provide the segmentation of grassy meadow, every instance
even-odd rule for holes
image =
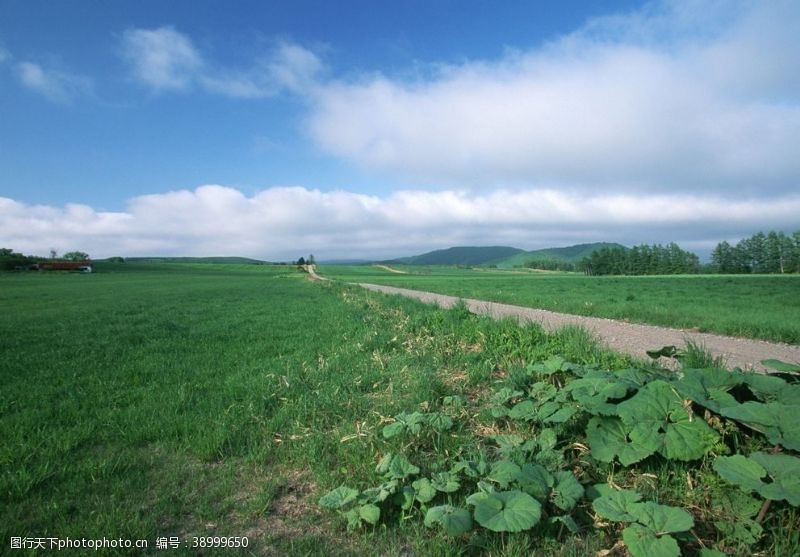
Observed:
[[[367,282],[428,291],[468,298],[500,302],[573,314],[618,319],[664,326],[796,344],[800,344],[800,275],[689,275],[667,276],[616,276],[588,277],[581,274],[527,271],[523,270],[509,271],[475,268],[396,266],[405,274],[393,273],[374,266],[324,266],[318,271],[325,276],[349,282]]]
[[[552,393],[573,379],[569,374],[619,372],[641,383],[663,372],[599,348],[582,330],[569,328],[552,335],[535,326],[474,316],[463,308],[444,310],[335,283],[312,283],[292,267],[230,264],[100,264],[95,274],[0,273],[0,465],[0,536],[4,553],[12,536],[147,539],[154,555],[155,538],[176,536],[190,545],[166,551],[171,555],[587,555],[619,545],[621,524],[596,519],[589,488],[599,482],[634,489],[649,501],[691,509],[695,528],[675,534],[687,555],[714,546],[735,554],[796,555],[800,549],[797,509],[784,501],[774,500],[764,522],[755,526],[751,515],[731,516],[724,503],[731,498],[748,509],[761,503],[722,481],[712,470],[711,456],[688,462],[666,460],[655,454],[629,467],[589,458],[582,414],[554,423],[515,422],[497,410],[538,385],[533,378],[547,375]],[[414,502],[408,508],[383,507],[376,525],[346,517],[320,506],[319,499],[343,484],[360,491],[381,482],[375,467],[389,455],[404,454],[427,475],[435,475],[462,461],[501,484],[498,461],[525,458],[523,438],[537,439],[536,456],[559,480],[537,528],[514,535],[480,528],[453,536],[423,524],[424,509]],[[713,454],[768,449],[772,444],[717,418]],[[388,437],[384,428],[412,413],[440,417],[440,429]],[[190,547],[195,536],[248,536],[247,549],[211,551]],[[461,506],[471,480],[462,478],[463,490],[438,493],[439,501]],[[571,481],[570,512],[563,511],[567,480]],[[375,269],[361,268],[356,271],[372,282]],[[707,365],[701,353],[691,365]],[[461,283],[454,275],[447,288]]]

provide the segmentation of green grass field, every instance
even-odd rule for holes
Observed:
[[[800,275],[685,275],[679,276],[587,277],[581,274],[549,273],[444,267],[396,267],[409,274],[392,273],[372,266],[324,266],[318,271],[325,276],[351,282],[369,282],[435,292],[468,298],[488,300],[573,314],[626,320],[664,326],[796,344],[800,343]]]
[[[519,445],[512,437],[544,438],[547,428],[554,444],[541,459],[564,479],[568,472],[585,487],[607,481],[639,491],[646,499],[690,509],[696,525],[692,533],[674,534],[689,554],[706,545],[746,554],[796,555],[800,548],[797,508],[774,500],[759,536],[751,518],[728,516],[719,502],[740,492],[713,475],[710,456],[689,463],[666,461],[656,454],[630,467],[596,461],[587,455],[583,415],[549,426],[494,417],[499,391],[531,388],[532,366],[557,354],[574,363],[571,370],[626,370],[636,362],[598,348],[584,332],[572,328],[550,335],[534,325],[523,327],[472,315],[462,308],[445,311],[400,298],[381,296],[343,285],[312,283],[291,267],[194,264],[100,264],[96,274],[0,274],[0,432],[0,529],[4,553],[12,537],[117,538],[149,540],[147,554],[358,555],[584,555],[610,548],[620,539],[621,524],[594,524],[591,501],[577,496],[570,520],[552,520],[558,508],[546,499],[542,525],[514,535],[478,528],[457,537],[423,525],[424,510],[417,504],[403,511],[386,504],[378,525],[347,530],[347,519],[318,505],[319,498],[343,483],[361,490],[376,484],[376,464],[389,452],[405,454],[429,476],[458,460],[475,459],[494,464]],[[381,431],[402,412],[445,413],[455,425],[443,432],[388,438]],[[720,421],[720,439],[713,451],[769,449],[767,442]],[[249,548],[215,552],[191,547],[195,536],[248,536]],[[154,549],[156,538],[176,536],[190,546],[161,551]],[[462,505],[469,479],[461,491],[439,495],[438,501]],[[570,380],[570,370],[548,376],[558,387]],[[91,552],[95,554],[143,554],[133,549]]]

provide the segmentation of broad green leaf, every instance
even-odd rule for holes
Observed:
[[[592,414],[613,415],[617,404],[612,404],[607,401],[625,397],[628,391],[627,384],[607,377],[586,377],[574,380],[565,387],[575,401],[579,403],[584,409]]]
[[[529,400],[524,400],[513,407],[508,413],[508,417],[515,420],[534,420],[537,416],[537,411],[533,401]]]
[[[553,402],[548,402],[539,409],[538,416],[541,421],[545,423],[563,423],[569,420],[577,411],[577,407],[572,404],[561,404]],[[559,404],[557,408],[554,412],[551,412],[553,404]]]
[[[769,454],[761,452],[750,454],[750,458],[762,466],[772,479],[772,483],[765,483],[758,492],[764,497],[773,500],[785,500],[795,506],[800,506],[800,457],[783,454]]]
[[[679,419],[675,419],[673,414],[675,421],[667,426],[663,441],[663,445],[658,451],[668,459],[688,461],[700,458],[713,448],[719,436],[702,418],[695,417],[691,418],[686,414],[681,414]]]
[[[431,484],[437,491],[449,493],[457,491],[461,487],[457,477],[447,472],[440,472],[432,475],[431,480]]]
[[[521,469],[516,478],[516,485],[523,491],[531,495],[540,501],[544,501],[548,497],[555,482],[555,480],[548,470],[539,464],[531,463],[526,463]]]
[[[440,524],[447,534],[453,536],[457,536],[467,532],[472,528],[472,518],[470,512],[466,509],[455,507],[447,505],[433,507],[427,511],[424,521],[425,526],[431,527],[435,524]]]
[[[558,394],[558,390],[552,383],[545,381],[537,382],[530,386],[528,394],[529,398],[539,403],[542,403],[552,399]]]
[[[399,507],[404,510],[408,510],[412,508],[416,499],[416,492],[413,487],[409,486],[404,486],[402,490],[394,496],[394,500]]]
[[[511,389],[507,387],[504,387],[495,392],[495,393],[491,398],[491,402],[496,405],[502,405],[510,400],[518,398],[523,395],[523,391],[516,391]]]
[[[556,446],[557,442],[557,436],[554,430],[549,428],[546,428],[541,430],[536,438],[536,440],[541,450],[548,450],[552,449]]]
[[[584,493],[584,489],[572,472],[568,471],[559,471],[555,473],[556,484],[553,493],[553,503],[559,508],[565,511],[571,510],[582,497]]]
[[[639,524],[631,524],[623,530],[622,535],[624,541],[628,549],[633,557],[680,557],[680,550],[676,540],[670,536],[666,535],[659,537],[650,529]]]
[[[739,489],[731,489],[716,493],[712,501],[713,515],[719,518],[714,521],[714,525],[726,541],[734,543],[754,544],[759,540],[763,532],[762,526],[753,519],[762,506],[762,501]]]
[[[467,502],[475,506],[474,513],[475,520],[484,527],[495,532],[517,532],[526,530],[538,523],[541,517],[541,504],[529,495],[520,491],[505,491],[507,492],[481,493],[481,497],[476,498],[470,497]]]
[[[654,453],[660,445],[658,437],[652,437],[640,438],[636,443],[629,438],[629,428],[619,418],[611,417],[595,416],[587,423],[586,434],[588,443],[591,449],[592,455],[596,460],[603,462],[612,462],[616,456],[622,464],[627,466],[640,461]]]
[[[506,406],[502,405],[497,405],[491,407],[490,411],[493,418],[498,419],[509,416],[510,409]]]
[[[633,522],[637,517],[628,511],[629,506],[636,503],[641,499],[641,495],[635,491],[627,490],[614,490],[595,499],[592,504],[593,508],[598,515],[609,520],[621,522]],[[596,489],[601,486],[595,486]]]
[[[487,480],[497,483],[503,489],[507,488],[509,484],[515,480],[519,474],[521,469],[517,464],[508,460],[501,460],[493,464]]]
[[[683,396],[715,412],[719,412],[724,407],[737,405],[738,401],[728,392],[745,381],[741,374],[711,368],[709,369],[687,369],[682,371],[683,377],[679,380],[671,382],[675,389]]]
[[[452,419],[448,416],[442,413],[437,412],[429,414],[428,422],[431,427],[437,431],[445,431],[450,429],[453,427],[453,423]]]
[[[348,525],[348,530],[354,530],[358,528],[361,524],[361,519],[358,508],[353,508],[344,513],[345,518],[347,519]]]
[[[786,381],[779,377],[771,375],[752,372],[742,374],[743,379],[753,393],[761,400],[767,402],[775,400],[778,395],[787,385]]]
[[[600,497],[609,495],[619,490],[612,487],[606,483],[596,483],[598,484],[593,484],[585,488],[585,495],[592,501]]]
[[[449,395],[442,398],[444,399],[442,401],[443,406],[448,406],[453,407],[457,409],[462,407],[465,403],[464,397],[457,395]]]
[[[415,497],[419,502],[424,504],[429,502],[436,496],[437,492],[428,478],[422,478],[412,482],[412,486],[415,492]]]
[[[721,456],[716,458],[713,463],[713,468],[722,478],[731,483],[738,486],[747,491],[757,491],[761,484],[761,478],[766,475],[766,470],[759,464],[743,455],[738,454],[731,456]]]
[[[715,549],[709,548],[701,548],[699,552],[699,557],[726,557],[726,554],[721,551]]]
[[[635,396],[619,404],[617,408],[618,413],[623,422],[630,427],[630,439],[636,445],[650,446],[654,442],[658,443],[658,451],[667,458],[687,461],[701,458],[713,447],[719,435],[701,419],[694,416],[688,404],[684,405],[684,400],[673,386],[662,380],[654,380],[641,389]]]
[[[428,416],[419,412],[402,413],[395,416],[395,422],[389,424],[383,428],[383,436],[387,439],[401,434],[407,431],[413,434],[418,434],[421,430],[422,426],[428,421]]]
[[[763,366],[782,372],[800,372],[800,364],[798,363],[793,364],[784,362],[776,359],[768,359],[760,361]]]
[[[394,437],[401,434],[405,431],[406,427],[404,423],[400,422],[394,422],[384,426],[382,431],[383,437],[387,439]]]
[[[565,359],[559,356],[551,356],[546,360],[533,366],[534,371],[547,375],[550,375],[559,371],[562,371],[566,363],[567,363]]]
[[[637,522],[650,528],[658,535],[687,531],[694,526],[694,521],[691,514],[681,508],[663,505],[651,501],[631,503],[627,507],[628,512],[635,517]]]
[[[493,436],[492,439],[497,443],[500,453],[507,458],[511,456],[520,449],[524,441],[522,436],[514,434],[507,434],[505,435],[501,435]]]
[[[402,455],[394,455],[388,452],[379,463],[375,471],[388,479],[403,479],[409,476],[418,474],[420,470],[418,467],[412,464]]]
[[[779,444],[788,449],[800,451],[800,406],[782,404],[778,402],[761,403],[753,401],[749,401],[734,407],[725,408],[720,412],[723,416],[736,420],[750,428],[765,434],[770,443]]]
[[[777,394],[776,402],[789,406],[800,407],[800,384],[791,384],[793,385],[788,385]]]
[[[772,500],[785,500],[795,506],[800,506],[800,458],[790,455],[755,452],[749,458],[741,455],[736,455],[729,457],[718,457],[714,462],[713,466],[723,479],[740,487],[746,491],[756,491],[764,498]],[[769,475],[770,481],[766,482],[761,479]]]
[[[637,368],[626,368],[628,369],[618,370],[613,373],[618,379],[627,383],[631,389],[638,389],[653,379],[653,373],[649,371]]]
[[[335,510],[339,509],[355,501],[359,495],[359,491],[349,487],[342,485],[320,498],[319,505],[325,508]]]
[[[479,477],[482,473],[478,464],[470,461],[462,460],[458,461],[451,467],[450,472],[453,474],[462,474],[462,473],[468,477],[473,478]]]
[[[396,492],[398,485],[398,480],[391,480],[380,485],[380,486],[363,491],[359,499],[362,502],[367,502],[376,503],[384,501],[391,495]]]
[[[372,525],[376,525],[380,517],[380,508],[373,504],[362,505],[359,509],[359,515],[360,519]]]

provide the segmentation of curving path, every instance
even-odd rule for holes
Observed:
[[[373,291],[415,298],[427,303],[435,303],[442,307],[451,307],[462,299],[473,313],[491,316],[495,318],[513,317],[523,322],[539,322],[546,330],[554,330],[569,325],[578,325],[595,334],[610,348],[643,359],[647,358],[646,351],[670,345],[683,346],[689,340],[703,346],[715,356],[723,356],[728,368],[739,367],[743,369],[766,370],[759,362],[765,359],[776,359],[792,363],[800,362],[800,346],[704,333],[700,333],[648,325],[629,323],[609,319],[580,316],[493,302],[482,301],[402,288],[364,283],[358,283],[362,287]],[[312,269],[310,273],[313,278],[321,279]]]

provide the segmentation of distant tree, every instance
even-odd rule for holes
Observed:
[[[313,254],[309,254],[309,256],[307,260],[307,263],[310,265],[315,265],[315,259]]]
[[[297,261],[297,263],[295,263],[299,266],[302,266],[306,264],[306,262],[305,258],[301,256]]]
[[[50,256],[50,259],[56,259],[58,255],[57,249],[51,248],[49,252]]]
[[[732,273],[736,272],[734,256],[734,248],[726,241],[724,241],[717,244],[717,245],[711,253],[712,265],[713,270],[718,273]]]
[[[125,261],[124,257],[119,256],[116,256],[108,258],[108,262],[115,263],[124,263]]]
[[[79,251],[73,251],[67,253],[63,255],[63,259],[71,261],[85,261],[90,259],[89,254]]]

